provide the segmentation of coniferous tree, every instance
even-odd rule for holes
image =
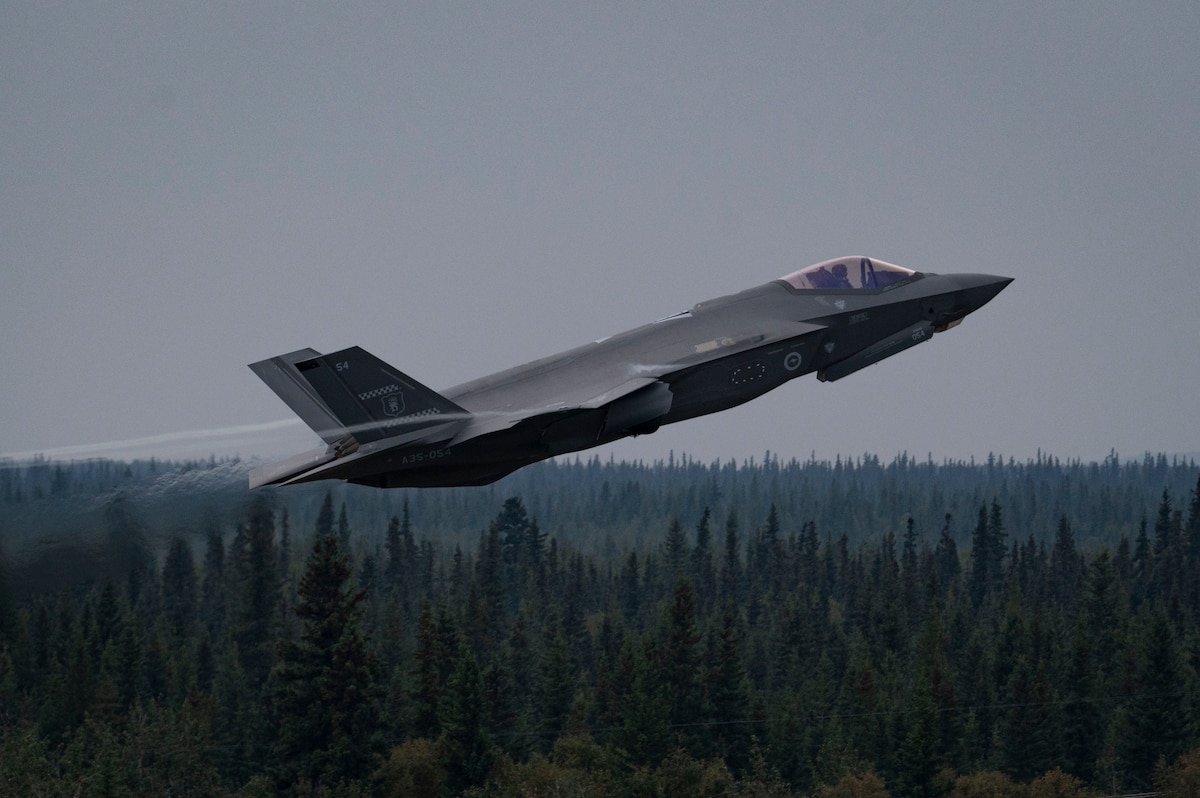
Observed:
[[[442,689],[440,663],[448,656],[438,632],[438,627],[430,601],[424,600],[417,623],[416,640],[417,646],[413,668],[413,686],[410,700],[412,709],[411,731],[413,736],[435,739],[440,731],[439,705]]]
[[[246,676],[257,690],[264,683],[274,658],[274,640],[279,621],[278,612],[281,586],[278,570],[278,557],[275,549],[274,518],[269,501],[260,494],[252,502],[245,524],[239,528],[232,551],[230,566],[234,598],[231,629]]]
[[[619,587],[619,597],[622,614],[626,622],[637,626],[639,615],[639,604],[641,593],[639,582],[639,569],[637,551],[631,550],[625,558],[621,571]]]
[[[717,633],[716,653],[706,679],[710,722],[707,751],[722,758],[735,773],[743,773],[750,765],[751,744],[750,737],[750,706],[746,673],[742,660],[741,641],[733,605],[727,601],[722,616],[721,626]]]
[[[1018,781],[1026,782],[1052,768],[1058,760],[1055,720],[1051,711],[1052,695],[1044,661],[1023,654],[1018,660],[1009,682],[1007,709],[1001,730],[1001,753],[1005,772]]]
[[[1200,568],[1200,477],[1197,477],[1197,485],[1193,488],[1186,525],[1184,526],[1183,537],[1186,562],[1186,572],[1191,578],[1187,580],[1189,588],[1186,594],[1186,599],[1192,618],[1200,617],[1200,580],[1195,577]]]
[[[739,545],[738,522],[736,514],[731,510],[726,520],[724,552],[721,571],[721,598],[723,602],[731,602],[736,605],[741,603],[742,581],[742,569],[739,552]]]
[[[1089,636],[1081,624],[1076,626],[1071,642],[1063,678],[1062,726],[1061,731],[1064,770],[1086,781],[1090,781],[1095,774],[1095,765],[1101,753],[1102,737],[1099,684]]]
[[[692,551],[692,582],[696,594],[700,603],[705,606],[712,599],[715,584],[710,524],[711,514],[709,507],[705,507],[696,529],[696,544]]]
[[[541,719],[541,747],[546,748],[565,730],[575,692],[575,669],[565,636],[556,615],[553,611],[548,618],[542,633],[543,637],[541,660],[538,672],[536,709]]]
[[[667,708],[667,719],[678,737],[691,751],[696,752],[696,725],[701,718],[702,696],[699,668],[699,648],[700,637],[696,624],[696,598],[689,581],[681,579],[676,585],[669,609],[658,655],[658,670],[662,681]]]
[[[947,654],[948,643],[941,613],[934,609],[921,629],[917,640],[915,665],[923,683],[922,689],[927,691],[938,711],[935,731],[937,748],[946,764],[957,765],[958,751],[962,737],[962,728],[958,712],[959,698],[954,671]]]
[[[386,562],[384,568],[384,587],[386,593],[402,595],[404,588],[403,582],[404,570],[404,558],[405,554],[400,529],[400,522],[398,517],[393,515],[390,520],[385,535]],[[407,499],[404,506],[407,508]]]
[[[465,642],[459,646],[454,671],[447,684],[442,713],[443,734],[440,740],[441,756],[447,775],[447,786],[452,794],[457,795],[468,788],[482,783],[492,765],[492,742],[487,732],[488,710],[482,677],[477,661]]]
[[[334,517],[332,493],[327,491],[317,516],[315,531],[316,538],[318,539],[334,534]]]
[[[162,585],[163,607],[171,633],[176,640],[183,640],[190,634],[196,611],[197,590],[194,564],[190,546],[181,538],[176,537],[172,542],[168,550],[162,569]]]
[[[1133,584],[1130,592],[1134,609],[1139,608],[1143,601],[1152,594],[1152,584],[1154,573],[1155,560],[1153,550],[1147,532],[1147,523],[1144,516],[1139,526],[1139,531],[1134,544],[1133,567]]]
[[[942,763],[937,743],[937,708],[925,679],[918,678],[909,693],[905,703],[903,734],[896,758],[896,781],[899,787],[899,794],[919,798],[937,795],[938,791],[934,781]]]
[[[348,517],[346,503],[343,501],[340,506],[337,528],[338,530],[338,541],[343,550],[347,552],[351,552],[351,538],[352,532]]]
[[[1153,769],[1160,756],[1171,762],[1183,752],[1186,742],[1193,733],[1190,694],[1177,641],[1165,611],[1158,607],[1149,614],[1140,642],[1137,660],[1136,687],[1129,708],[1129,730],[1123,741],[1123,758],[1127,771],[1134,780],[1134,786],[1149,787]]]
[[[1088,566],[1082,599],[1083,611],[1081,621],[1088,636],[1089,646],[1102,682],[1110,682],[1115,679],[1119,660],[1119,652],[1124,642],[1128,601],[1122,590],[1117,569],[1107,549],[1102,549]]]
[[[1000,588],[1003,578],[1003,560],[1008,551],[1001,510],[997,502],[993,500],[990,513],[986,504],[980,506],[976,525],[972,533],[972,563],[970,593],[975,606],[980,606],[986,597]]]
[[[955,584],[958,580],[961,568],[957,546],[951,532],[952,515],[946,512],[935,552],[936,574],[936,585],[945,586]]]
[[[667,576],[673,580],[685,575],[688,557],[690,553],[683,528],[678,518],[674,517],[671,521],[663,544],[665,565],[667,570]]]
[[[900,564],[901,568],[901,596],[905,617],[910,629],[915,629],[920,617],[922,602],[921,598],[918,543],[918,538],[913,517],[910,515],[907,519]]]
[[[616,682],[621,688],[619,711],[620,724],[613,729],[612,735],[618,747],[626,752],[635,765],[658,764],[667,754],[673,738],[669,720],[669,708],[659,668],[643,653],[641,644],[627,636],[618,659]]]
[[[290,516],[286,505],[282,510],[280,515],[278,553],[278,571],[281,581],[285,584],[289,584],[291,580],[292,565],[291,560],[291,545]]]
[[[224,589],[225,579],[225,546],[218,530],[214,526],[207,536],[204,564],[204,571],[201,587],[201,611],[211,637],[218,637],[223,633],[225,624],[225,601],[226,593]]]
[[[275,700],[279,733],[278,753],[281,785],[320,785],[327,788],[366,778],[374,768],[373,755],[379,748],[380,724],[376,691],[372,680],[373,660],[360,624],[361,606],[367,595],[352,588],[350,566],[335,537],[327,535],[317,540],[298,588],[297,616],[303,621],[303,630],[298,641],[282,640],[279,646],[280,665]]]
[[[1072,607],[1073,599],[1078,593],[1078,584],[1082,576],[1082,563],[1076,547],[1070,523],[1064,514],[1059,521],[1050,559],[1051,591],[1056,605],[1069,612]]]

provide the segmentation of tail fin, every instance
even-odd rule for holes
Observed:
[[[326,443],[343,447],[350,435],[359,444],[409,432],[448,420],[447,415],[468,415],[464,409],[358,347],[352,347],[326,356],[306,349],[251,364],[250,368],[290,406]]]

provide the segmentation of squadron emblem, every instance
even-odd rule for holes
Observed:
[[[402,392],[397,392],[388,395],[382,398],[383,412],[390,417],[394,418],[399,416],[404,412],[405,406],[404,400]]]

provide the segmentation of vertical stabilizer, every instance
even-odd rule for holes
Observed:
[[[346,429],[309,383],[301,377],[295,365],[297,362],[308,361],[321,355],[318,351],[306,348],[248,365],[296,414],[328,444],[335,444],[347,436]]]
[[[457,418],[466,418],[469,414],[459,406],[357,346],[296,363],[297,370],[335,415],[360,443],[397,435]]]

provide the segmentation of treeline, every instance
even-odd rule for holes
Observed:
[[[1009,528],[1051,541],[1060,517],[1066,515],[1083,546],[1114,545],[1122,534],[1133,538],[1165,487],[1175,496],[1185,496],[1193,485],[1197,464],[1189,458],[1148,453],[1141,458],[1123,459],[1113,453],[1097,464],[1040,455],[1023,463],[992,454],[977,462],[921,460],[902,453],[885,462],[875,455],[828,460],[783,461],[768,451],[759,461],[702,463],[682,455],[647,464],[583,459],[543,462],[520,470],[493,485],[476,488],[383,491],[345,484],[331,488],[335,504],[346,504],[350,523],[373,542],[379,540],[388,519],[407,501],[424,534],[446,545],[470,547],[507,496],[521,495],[529,511],[564,544],[608,560],[656,542],[672,519],[694,516],[704,506],[723,519],[731,510],[750,518],[764,518],[772,506],[788,529],[811,521],[835,536],[845,532],[852,546],[902,528],[907,517],[914,517],[920,536],[937,535],[947,512],[957,521],[949,531],[961,547],[969,545],[970,525],[979,504],[996,500],[1004,507]],[[19,563],[45,555],[36,572],[43,577],[63,553],[52,548],[81,542],[90,548],[89,557],[102,556],[115,527],[112,516],[133,513],[141,523],[146,545],[161,559],[173,536],[184,533],[199,548],[212,525],[231,530],[245,501],[247,462],[214,460],[173,463],[152,460],[124,463],[100,460],[69,464],[46,462],[0,466],[0,551]],[[327,485],[290,486],[279,498],[298,528],[312,530]]]
[[[402,493],[395,513],[372,518],[336,491],[302,495],[316,506],[299,512],[292,493],[257,494],[201,533],[150,529],[128,488],[104,506],[105,540],[131,543],[120,574],[45,591],[12,592],[11,566],[0,576],[0,785],[14,794],[552,795],[1094,795],[1160,789],[1196,795],[1200,775],[1200,475],[1192,468],[1185,490],[1160,479],[1153,500],[1121,511],[1138,521],[1104,545],[1063,509],[1049,534],[1015,522],[1002,492],[978,500],[964,519],[942,511],[938,528],[923,534],[914,514],[879,528],[789,520],[779,508],[797,499],[782,489],[760,514],[713,501],[711,471],[704,471],[694,506],[682,508],[639,542],[599,552],[577,545],[568,524],[545,522],[522,497],[500,498],[467,543],[448,543],[428,530],[454,524],[451,509],[417,511],[416,495],[444,502],[470,492]],[[1068,480],[1069,490],[1118,507],[1140,493],[1118,477],[1161,465],[1112,463],[1114,488]],[[838,491],[873,473],[942,466],[857,464],[841,465]],[[160,558],[144,541],[169,539]]]

